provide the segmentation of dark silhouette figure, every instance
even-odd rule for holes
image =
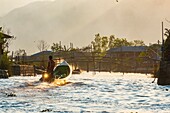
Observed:
[[[47,72],[49,75],[49,79],[50,79],[54,78],[53,74],[53,70],[55,66],[55,62],[53,60],[52,56],[49,56],[48,67],[47,68]]]

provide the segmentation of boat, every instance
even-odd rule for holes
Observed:
[[[8,78],[9,76],[8,72],[9,71],[5,70],[0,69],[0,78]]]
[[[59,65],[54,68],[54,70],[53,74],[55,78],[56,79],[68,79],[71,75],[72,74],[72,70],[69,64],[65,61],[63,61],[63,62],[59,64]]]
[[[41,77],[40,81],[47,82],[62,81],[66,81],[70,76],[71,78],[72,72],[72,70],[70,65],[65,61],[63,61],[63,62],[56,66],[53,71],[53,77],[51,78],[46,71],[45,73],[44,71],[42,78]]]
[[[80,69],[76,69],[72,71],[72,74],[81,74],[81,70]]]

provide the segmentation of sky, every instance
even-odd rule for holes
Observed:
[[[9,12],[16,8],[21,7],[32,2],[37,1],[35,0],[0,0],[0,5],[1,3],[0,7],[1,5],[0,10],[0,15],[1,17],[4,16]]]
[[[150,42],[154,43],[155,40],[155,42],[160,39],[161,39],[161,21],[164,21],[165,26],[170,27],[170,23],[169,23],[165,20],[170,20],[169,9],[170,0],[117,0],[120,2],[116,2],[116,0],[104,0],[102,1],[106,1],[104,5],[105,6],[109,9],[105,10],[103,8],[103,12],[108,11],[109,13],[115,11],[115,9],[118,13],[114,12],[116,20],[117,18],[117,23],[114,23],[115,29],[111,28],[106,28],[108,32],[103,32],[99,30],[100,31],[102,35],[106,35],[109,36],[109,34],[114,33],[116,36],[121,37],[125,37],[129,39],[133,40],[137,38],[143,40],[148,44]],[[22,7],[30,3],[37,1],[54,1],[52,0],[0,0],[0,17],[4,16],[14,9],[20,7]],[[31,52],[28,51],[29,53],[36,52],[32,50]],[[93,24],[95,24],[95,19],[94,17]],[[105,25],[105,23],[101,23],[101,25]],[[99,16],[95,18],[100,18],[100,16]],[[156,39],[154,39],[150,37],[154,37]],[[136,33],[133,32],[135,31]]]
[[[24,6],[32,2],[39,1],[46,1],[44,0],[0,0],[0,15],[1,17],[5,15],[14,9],[20,7]]]

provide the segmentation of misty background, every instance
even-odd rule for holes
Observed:
[[[11,31],[11,35],[18,37],[10,44],[10,51],[15,51],[19,49],[25,49],[28,54],[32,54],[38,51],[37,46],[38,40],[44,40],[50,45],[57,42],[62,41],[62,45],[63,44],[69,45],[70,42],[74,43],[74,47],[81,47],[89,45],[94,39],[95,34],[100,33],[101,36],[107,36],[114,35],[119,38],[126,38],[129,40],[144,40],[145,44],[154,43],[161,39],[161,22],[164,21],[165,27],[170,27],[169,19],[170,21],[169,8],[170,0],[120,0],[117,3],[116,0],[0,0],[1,7],[0,8],[0,25]]]

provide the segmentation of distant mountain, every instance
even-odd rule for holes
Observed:
[[[35,2],[23,7],[15,9],[2,18],[0,18],[0,25],[5,25],[8,29],[9,27],[11,31],[15,36],[16,34],[17,39],[14,43],[16,44],[16,46],[24,48],[24,47],[28,48],[28,46],[32,45],[32,43],[37,41],[40,40],[44,40],[49,42],[49,44],[61,41],[68,44],[71,42],[78,46],[84,46],[88,44],[93,40],[93,36],[99,32],[95,32],[94,33],[95,29],[92,30],[93,32],[89,34],[87,31],[94,25],[91,25],[87,28],[86,26],[97,18],[110,8],[108,7],[103,7],[104,3],[103,0],[91,0],[93,1],[85,0],[58,0],[56,1],[51,1]],[[87,29],[82,29],[85,27]]]
[[[11,49],[14,50],[21,48],[21,49],[25,49],[30,53],[38,51],[36,45],[38,40],[45,40],[50,44],[61,41],[65,44],[69,44],[71,41],[76,46],[82,47],[88,45],[93,40],[96,33],[100,33],[101,35],[105,35],[110,36],[108,35],[114,34],[119,37],[127,38],[131,39],[141,39],[145,41],[151,41],[159,39],[159,23],[160,21],[157,13],[161,14],[160,7],[151,7],[153,2],[149,2],[144,8],[142,2],[136,5],[136,2],[127,4],[128,2],[125,1],[119,4],[115,4],[112,0],[106,0],[108,1],[102,0],[57,0],[55,1],[45,1],[35,2],[30,4],[23,7],[18,8],[12,11],[5,16],[0,19],[0,26],[4,25],[11,30],[12,34],[13,34],[18,38],[13,43]],[[158,28],[155,30],[153,29]],[[155,39],[151,38],[154,37]]]

